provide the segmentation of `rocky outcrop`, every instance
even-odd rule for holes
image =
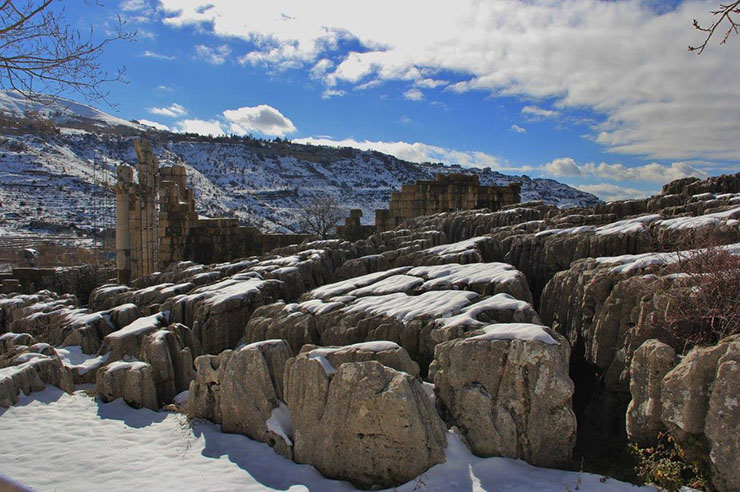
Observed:
[[[264,280],[255,271],[236,275],[216,283],[193,290],[190,294],[178,296],[170,300],[163,308],[172,311],[172,322],[179,322],[192,327],[196,338],[200,343],[204,353],[216,354],[226,349],[233,349],[241,337],[243,328],[256,308],[285,297],[285,284],[277,280]]]
[[[7,407],[16,403],[21,391],[27,395],[35,391],[42,391],[46,384],[51,384],[71,393],[74,389],[71,373],[66,370],[53,348],[45,344],[37,344],[29,346],[17,345],[11,354],[5,354],[12,356],[4,361],[0,369],[0,407]]]
[[[96,392],[103,402],[110,402],[121,397],[133,408],[148,408],[155,411],[159,408],[157,394],[151,365],[138,361],[117,361],[99,369],[97,375]]]
[[[708,462],[711,472],[712,484],[720,491],[734,491],[740,481],[740,437],[737,431],[740,426],[740,406],[737,401],[737,389],[740,385],[740,335],[735,335],[712,347],[694,349],[666,375],[662,382],[662,421],[666,425],[678,444],[691,459]]]
[[[211,355],[204,355],[195,359],[195,378],[190,384],[188,398],[186,405],[186,413],[191,418],[203,418],[218,424],[222,422],[220,385],[223,380],[223,375],[228,362],[233,355],[233,350],[225,350],[217,356]]]
[[[408,374],[385,366],[376,360],[357,362],[346,361],[334,369],[334,364],[327,364],[331,354],[318,355],[310,349],[289,361],[285,373],[285,397],[292,416],[294,439],[294,455],[297,462],[311,464],[328,477],[347,480],[362,488],[393,486],[407,481],[417,476],[433,465],[444,461],[445,429],[419,380]],[[356,348],[355,354],[373,352]],[[341,357],[352,357],[348,352]]]
[[[680,360],[672,347],[657,340],[648,340],[637,349],[632,357],[631,368],[630,391],[632,399],[627,409],[626,420],[626,428],[629,439],[642,447],[654,446],[658,441],[659,434],[667,430],[662,422],[661,385],[663,379],[668,372],[675,367]]]
[[[139,359],[151,365],[153,378],[158,402],[160,406],[170,403],[177,394],[188,389],[191,382],[194,378],[194,359],[200,355],[200,347],[191,330],[182,324],[174,324],[145,336],[142,340]]]
[[[238,433],[268,444],[286,458],[292,459],[292,431],[290,427],[290,414],[283,402],[283,374],[286,362],[292,355],[287,343],[281,340],[270,340],[242,346],[235,350],[224,367],[219,386],[220,396],[219,400],[222,428],[224,432]]]
[[[109,360],[112,362],[124,359],[127,355],[130,358],[138,358],[140,354],[143,340],[146,336],[151,334],[168,325],[169,317],[169,313],[165,312],[137,319],[132,323],[121,329],[109,334],[104,338],[100,353],[106,353],[110,352],[110,356]]]
[[[575,444],[576,420],[570,405],[574,386],[568,375],[569,344],[565,338],[542,326],[530,324],[494,324],[473,332],[469,338],[455,340],[437,345],[430,375],[434,382],[437,401],[450,425],[457,425],[473,453],[480,456],[502,456],[521,459],[539,466],[558,466],[569,462]]]

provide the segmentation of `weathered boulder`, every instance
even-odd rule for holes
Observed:
[[[458,426],[474,454],[481,456],[501,456],[521,459],[539,466],[558,466],[569,462],[575,444],[576,420],[570,404],[575,386],[568,376],[569,344],[565,338],[542,326],[530,324],[495,324],[473,332],[474,336],[437,345],[430,375],[434,381],[438,404],[446,414],[449,424]]]
[[[311,464],[328,477],[347,480],[362,488],[394,486],[412,479],[432,466],[445,460],[444,449],[446,445],[445,428],[418,379],[410,375],[385,366],[376,360],[360,362],[344,362],[333,372],[333,365],[321,356],[312,357],[312,351],[306,351],[288,362],[285,374],[286,401],[292,416],[294,436],[294,455],[297,462]]]
[[[121,397],[133,408],[148,408],[155,411],[159,408],[154,380],[151,365],[140,361],[117,361],[99,369],[97,373],[96,393],[105,402],[110,402]]]
[[[740,438],[737,431],[740,424],[740,406],[737,402],[737,389],[740,385],[740,334],[723,340],[713,347],[696,348],[683,358],[679,364],[664,377],[662,384],[662,420],[678,444],[690,459],[708,462],[712,483],[718,491],[735,491],[740,480]]]
[[[17,333],[10,332],[0,335],[0,355],[1,355],[9,351],[12,347],[19,346],[28,346],[33,345],[36,341],[33,336],[26,333]]]
[[[200,355],[200,348],[198,343],[194,338],[191,330],[182,324],[174,324],[154,332],[144,337],[141,344],[140,359],[151,365],[158,401],[161,406],[170,403],[177,394],[188,389],[191,381],[195,378],[193,360]]]
[[[6,407],[17,403],[19,393],[22,391],[27,395],[34,391],[39,391],[44,389],[45,384],[51,384],[67,392],[75,391],[71,374],[65,368],[53,348],[45,344],[35,344],[30,347],[16,346],[19,348],[24,347],[13,358],[6,367],[0,368],[0,407]]]
[[[190,383],[186,411],[187,415],[192,418],[202,418],[220,424],[222,420],[220,387],[226,367],[233,354],[233,350],[226,350],[217,356],[213,355],[203,355],[195,359],[195,379]]]
[[[286,362],[293,355],[288,345],[284,340],[268,340],[238,347],[230,358],[224,369],[220,383],[220,407],[222,430],[226,432],[243,434],[253,439],[268,443],[280,454],[288,458],[292,458],[292,432],[289,425],[290,415],[283,401],[283,374]]]
[[[632,398],[627,410],[626,419],[626,428],[629,439],[642,447],[654,446],[657,442],[659,433],[663,432],[667,429],[662,422],[661,383],[666,374],[675,367],[679,359],[674,349],[668,345],[653,339],[645,342],[636,350],[632,358],[630,372],[631,376],[630,385],[630,391]]]
[[[131,357],[139,357],[141,349],[142,342],[146,336],[168,325],[169,312],[162,312],[150,316],[139,318],[127,326],[111,333],[104,338],[100,353],[110,352],[110,362],[123,359],[127,355]]]
[[[286,285],[278,280],[263,280],[257,272],[247,272],[238,274],[214,284],[197,288],[187,295],[175,296],[161,307],[166,310],[171,310],[173,322],[179,322],[192,327],[196,338],[200,343],[204,353],[215,354],[227,349],[233,349],[242,336],[243,329],[255,309],[260,306],[274,302],[279,299],[287,297]]]

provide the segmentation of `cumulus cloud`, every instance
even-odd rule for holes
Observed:
[[[626,199],[642,198],[650,196],[659,192],[659,190],[647,191],[605,183],[599,183],[601,184],[584,185],[576,186],[579,190],[593,194],[605,201],[628,200]]]
[[[685,162],[674,162],[669,165],[665,165],[655,162],[640,166],[628,167],[620,163],[611,164],[605,163],[587,163],[579,166],[573,158],[568,157],[555,159],[543,166],[544,172],[553,176],[560,177],[591,176],[612,181],[628,181],[637,182],[666,183],[673,180],[691,176],[697,177],[702,179],[707,177],[708,173],[704,170]]]
[[[583,175],[583,172],[572,158],[557,158],[545,165],[544,170],[549,174],[560,177],[567,176],[571,177]]]
[[[391,142],[348,139],[338,140],[322,137],[307,137],[309,138],[293,139],[294,143],[306,143],[314,145],[324,145],[334,147],[350,147],[362,150],[373,150],[392,155],[400,159],[418,163],[427,162],[442,162],[446,164],[457,164],[467,167],[488,168],[503,170],[508,168],[505,160],[497,156],[478,151],[461,151],[417,142],[411,143],[401,141]]]
[[[695,44],[703,36],[691,27],[691,18],[705,19],[713,5],[709,1],[687,0],[669,8],[655,9],[653,3],[636,0],[605,2],[598,0],[574,0],[565,2],[502,0],[497,1],[387,0],[360,3],[341,0],[278,0],[255,7],[245,2],[210,0],[208,9],[198,0],[161,0],[166,24],[174,27],[196,26],[223,39],[240,38],[250,43],[251,50],[240,58],[245,63],[263,63],[281,67],[310,68],[323,58],[334,60],[322,77],[329,88],[337,84],[362,85],[374,80],[420,82],[427,79],[443,80],[453,92],[480,90],[491,94],[552,101],[558,113],[587,107],[604,117],[590,137],[614,151],[663,159],[687,160],[691,158],[740,159],[737,135],[740,128],[740,91],[735,74],[740,73],[740,58],[715,43],[699,57],[687,52],[686,45]],[[343,53],[337,49],[345,39],[357,43],[361,49]],[[453,80],[438,74],[455,74]]]
[[[177,122],[176,130],[185,133],[194,133],[206,136],[216,136],[223,135],[226,133],[220,121],[214,120],[190,119],[186,119]]]
[[[138,119],[137,121],[142,124],[156,129],[159,130],[165,131],[169,131],[170,129],[168,126],[161,123],[145,119]]]
[[[187,114],[187,110],[181,104],[174,103],[168,107],[155,107],[149,108],[149,112],[153,114],[170,117],[174,118],[183,116]]]
[[[525,133],[526,133],[526,129],[515,124],[513,124],[512,126],[511,124],[510,130],[520,134]]]
[[[264,104],[253,107],[243,107],[233,110],[227,110],[222,113],[230,125],[230,132],[242,135],[252,133],[259,133],[268,136],[277,136],[282,137],[289,133],[295,132],[296,128],[291,120],[286,117],[278,110],[270,106]]]
[[[423,92],[416,88],[412,88],[404,92],[404,98],[409,100],[416,101],[420,101],[424,99],[424,95]]]
[[[219,65],[223,64],[231,53],[231,48],[226,44],[214,47],[210,47],[205,45],[196,45],[195,48],[196,54],[195,58],[198,59],[203,60],[213,65]]]

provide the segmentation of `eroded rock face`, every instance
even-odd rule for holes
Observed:
[[[12,347],[10,352],[5,354],[6,359],[0,366],[0,407],[7,407],[16,403],[21,391],[27,395],[35,391],[40,391],[44,389],[45,384],[51,384],[69,393],[75,390],[71,374],[64,366],[53,348],[46,344],[35,344],[30,346],[19,345]]]
[[[740,424],[740,406],[737,399],[737,390],[740,386],[740,335],[735,335],[712,347],[694,349],[672,370],[664,377],[662,384],[662,420],[681,447],[690,458],[709,462],[712,484],[720,491],[735,491],[740,480],[740,438],[737,431]]]
[[[432,466],[445,460],[444,449],[446,445],[445,428],[419,381],[411,375],[387,367],[375,360],[342,363],[334,373],[326,371],[319,357],[312,357],[310,350],[289,361],[285,373],[286,400],[293,419],[295,461],[311,464],[328,477],[347,480],[362,488],[394,486],[414,478]]]
[[[632,358],[631,369],[630,391],[632,398],[627,410],[626,419],[626,428],[629,439],[642,447],[649,447],[655,445],[658,440],[658,434],[666,430],[661,418],[662,413],[661,396],[661,383],[666,374],[675,367],[679,359],[674,349],[668,345],[653,339],[645,342],[636,350]]]
[[[521,324],[500,324],[487,327],[468,338],[451,341],[437,345],[430,374],[433,378],[438,403],[446,414],[449,424],[458,426],[474,454],[481,456],[501,456],[521,459],[539,466],[557,466],[569,462],[575,444],[576,420],[570,405],[574,386],[568,375],[569,344],[565,338],[541,326]]]
[[[105,402],[110,402],[118,398],[122,398],[131,406],[135,408],[148,408],[155,411],[159,408],[153,374],[151,365],[138,361],[129,362],[117,361],[99,369],[97,375],[96,391],[99,397]]]
[[[253,439],[268,443],[280,454],[288,458],[292,458],[292,433],[288,425],[289,419],[282,421],[278,414],[288,411],[283,402],[283,374],[286,362],[293,355],[287,343],[281,340],[270,340],[242,346],[235,350],[224,368],[220,383],[219,400],[222,428],[224,432],[243,434]]]
[[[188,389],[191,381],[195,379],[193,360],[200,355],[200,348],[198,343],[194,338],[191,330],[182,324],[174,324],[162,329],[158,330],[144,337],[141,344],[140,355],[141,360],[151,365],[159,406],[170,403],[177,394]]]
[[[186,412],[189,417],[206,419],[218,424],[222,423],[221,400],[221,384],[226,367],[233,354],[233,350],[225,350],[217,356],[211,355],[203,355],[195,359],[195,379],[190,382],[188,400],[186,406]]]

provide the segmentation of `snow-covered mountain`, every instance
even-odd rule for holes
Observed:
[[[297,212],[317,197],[332,195],[345,209],[358,208],[363,210],[363,223],[373,223],[375,208],[386,208],[392,191],[420,179],[432,179],[436,173],[464,172],[478,175],[482,184],[490,185],[521,181],[523,201],[540,199],[562,207],[591,205],[599,201],[596,197],[552,180],[506,175],[487,169],[470,169],[433,163],[416,164],[374,151],[304,145],[281,141],[267,141],[248,138],[214,138],[163,132],[115,117],[91,107],[61,99],[49,104],[24,102],[17,93],[0,92],[0,110],[3,126],[0,131],[0,230],[57,230],[73,224],[79,229],[112,225],[114,218],[114,200],[112,190],[115,166],[123,162],[136,164],[133,140],[144,136],[150,139],[161,164],[181,163],[187,167],[190,182],[195,187],[199,213],[212,216],[233,216],[269,231],[287,232],[295,229]],[[55,126],[28,124],[52,120]]]

